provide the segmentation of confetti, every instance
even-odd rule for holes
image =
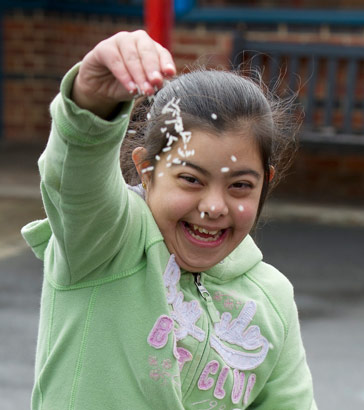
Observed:
[[[166,166],[167,168],[171,167],[172,163],[167,163]]]
[[[141,171],[143,173],[150,172],[154,170],[154,167],[152,166],[145,168]]]
[[[211,211],[213,211],[217,208],[213,205],[210,207]]]
[[[172,149],[169,145],[169,147],[166,147],[162,149],[163,152],[167,152],[171,150]]]
[[[212,119],[215,120],[217,119],[217,115],[214,113],[212,113],[211,116]]]
[[[172,154],[170,154],[168,155],[166,160],[169,161],[171,160],[172,156]]]
[[[178,152],[180,156],[184,158],[191,155],[194,155],[194,151],[187,151],[187,144],[191,138],[191,132],[184,130],[183,121],[181,115],[181,111],[179,105],[180,99],[176,99],[174,96],[170,101],[166,103],[162,110],[162,114],[171,114],[172,118],[164,121],[165,125],[169,125],[173,124],[175,132],[181,137],[184,145],[183,151],[179,146]],[[174,136],[167,132],[166,138],[168,138],[167,147],[170,147],[173,143],[178,141],[178,136]],[[161,130],[163,133],[166,132],[168,127],[162,127]]]
[[[148,111],[147,115],[147,119],[150,120],[151,119],[151,115]]]
[[[121,118],[122,117],[123,118],[127,118],[128,116],[128,114],[122,114]]]
[[[136,134],[136,131],[131,129],[129,129],[128,132],[130,134]]]
[[[243,205],[239,205],[238,208],[239,211],[242,212],[244,211],[244,209]]]
[[[162,177],[164,174],[165,173],[161,172],[158,174],[158,177]]]
[[[205,213],[203,210],[200,214],[200,218],[203,219],[204,219],[205,215]]]
[[[224,173],[229,172],[230,169],[227,167],[223,167],[222,169],[221,167],[221,172]]]
[[[169,134],[168,132],[166,137],[168,138],[167,146],[170,146],[174,143],[172,142],[177,142],[178,140],[178,138],[174,136]]]
[[[158,162],[160,160],[160,156],[159,155],[155,155],[155,158]]]
[[[233,155],[232,154],[231,159],[234,163],[235,162],[237,161],[237,158]]]
[[[181,164],[181,160],[178,158],[174,158],[172,161],[172,163],[177,164]]]

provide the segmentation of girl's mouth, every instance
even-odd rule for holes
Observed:
[[[185,233],[189,240],[200,245],[204,246],[218,246],[222,241],[226,235],[228,229],[214,230],[208,230],[200,226],[194,224],[190,224],[184,221],[183,220],[182,226]]]

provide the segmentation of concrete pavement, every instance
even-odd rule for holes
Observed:
[[[317,402],[320,410],[364,409],[364,269],[364,211],[358,207],[338,207],[275,201],[267,209],[264,223],[257,231],[256,236],[266,260],[282,270],[294,284],[301,320],[302,331],[309,363],[313,374]],[[0,152],[0,377],[0,409],[5,410],[17,410],[28,409],[32,382],[42,276],[42,265],[26,247],[19,233],[20,227],[31,220],[44,217],[38,186],[39,182],[35,158],[39,153],[36,148],[31,152]]]

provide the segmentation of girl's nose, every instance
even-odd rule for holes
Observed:
[[[228,207],[226,203],[225,199],[222,193],[214,191],[210,191],[202,198],[199,204],[198,210],[203,218],[205,215],[211,219],[216,219],[222,216],[226,216],[228,213]]]

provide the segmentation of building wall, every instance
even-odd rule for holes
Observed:
[[[46,142],[50,127],[49,104],[58,91],[60,79],[71,66],[82,59],[86,52],[101,40],[121,30],[132,30],[140,28],[140,24],[118,18],[49,13],[40,12],[24,13],[20,11],[4,16],[3,24],[4,56],[3,67],[5,78],[3,89],[3,101],[4,141],[11,142],[42,144]],[[354,152],[344,153],[339,150],[327,152],[325,150],[306,149],[302,147],[291,173],[279,191],[281,195],[301,195],[306,199],[308,194],[313,198],[325,200],[347,200],[355,202],[364,200],[364,157],[362,153]],[[207,29],[204,25],[191,28],[176,26],[173,35],[173,53],[179,72],[186,71],[190,66],[201,65],[212,67],[229,67],[232,44],[232,30]],[[245,33],[247,38],[262,41],[325,42],[340,44],[364,45],[364,30],[360,31],[336,34],[327,27],[311,30],[291,31],[287,26],[283,25],[274,30],[268,29],[250,30]],[[335,185],[340,180],[340,189]],[[300,184],[296,183],[298,177]]]

